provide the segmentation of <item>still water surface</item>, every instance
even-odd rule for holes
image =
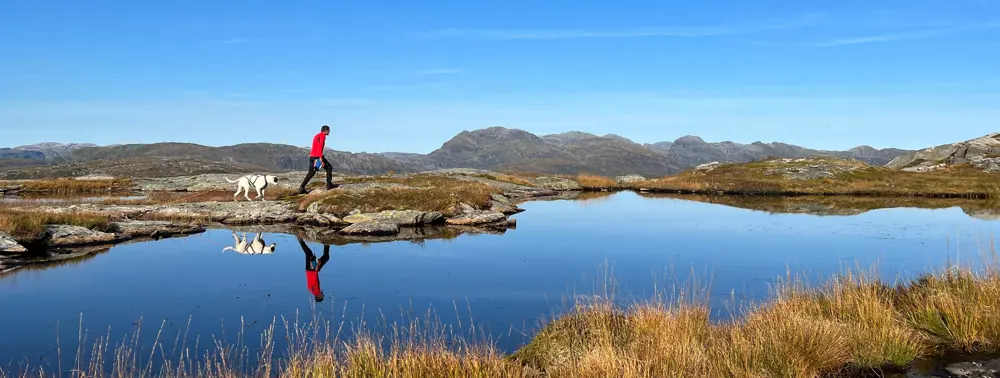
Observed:
[[[716,319],[729,317],[723,304],[733,298],[763,299],[772,283],[788,271],[825,276],[848,266],[876,264],[883,279],[906,278],[959,260],[976,264],[991,235],[992,221],[969,216],[958,207],[939,209],[899,208],[876,210],[849,216],[820,216],[804,214],[778,214],[680,199],[646,198],[628,192],[595,200],[524,203],[517,228],[502,235],[476,235],[418,243],[402,242],[329,246],[329,259],[318,274],[325,299],[317,304],[307,285],[306,254],[294,234],[264,233],[264,241],[277,244],[273,254],[245,255],[222,250],[233,245],[232,231],[216,229],[194,236],[118,246],[78,263],[18,271],[0,277],[0,366],[21,362],[54,364],[58,332],[64,359],[75,351],[80,322],[90,338],[111,334],[112,344],[132,333],[141,322],[147,340],[162,326],[170,343],[179,332],[206,345],[213,337],[233,342],[241,329],[252,346],[272,320],[319,317],[336,323],[419,317],[431,309],[448,325],[470,317],[507,352],[523,344],[540,319],[556,315],[573,294],[594,294],[604,267],[611,266],[621,292],[641,299],[670,279],[687,280],[692,272],[701,279],[710,278]],[[325,246],[307,240],[308,251],[321,259]]]

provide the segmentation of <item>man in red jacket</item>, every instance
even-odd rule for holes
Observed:
[[[332,166],[324,155],[326,137],[330,134],[330,126],[324,125],[319,133],[314,136],[311,148],[308,173],[301,184],[298,193],[303,194],[307,193],[305,187],[313,177],[317,171],[317,164],[326,171],[326,189],[329,190],[336,187],[332,182]]]
[[[305,255],[305,271],[307,282],[307,287],[309,291],[313,296],[316,302],[322,302],[325,296],[320,287],[320,283],[318,274],[326,264],[330,258],[329,253],[330,245],[324,244],[323,254],[318,260],[304,241],[301,235],[298,235],[298,241]]]

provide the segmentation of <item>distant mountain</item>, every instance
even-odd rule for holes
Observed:
[[[672,142],[664,142],[644,145],[647,149],[669,156],[676,165],[687,168],[713,161],[746,162],[755,161],[770,157],[791,158],[801,158],[813,156],[829,156],[859,160],[874,165],[885,165],[894,158],[910,151],[890,148],[878,150],[868,146],[859,146],[846,151],[827,151],[810,149],[794,145],[774,142],[770,143],[756,142],[749,144],[742,144],[729,141],[710,143],[699,137],[690,135],[679,138]]]
[[[46,142],[48,143],[42,143],[15,147],[14,150],[27,151],[36,151],[42,153],[45,159],[51,162],[57,162],[61,158],[71,155],[73,151],[83,148],[96,147],[98,146],[94,144],[80,143],[61,144],[63,143]]]
[[[635,174],[651,177],[669,175],[711,161],[747,162],[772,157],[795,158],[822,155],[856,159],[880,166],[910,151],[862,146],[846,151],[822,151],[781,143],[762,143],[741,144],[729,141],[710,143],[697,136],[684,136],[673,141],[642,145],[614,133],[601,136],[577,131],[540,136],[522,130],[499,127],[460,132],[429,154],[390,152],[374,154],[327,150],[327,157],[338,172],[357,174],[374,174],[388,172],[411,172],[443,168],[471,168],[517,171],[542,174],[596,174],[608,176]],[[12,149],[0,149],[0,178],[96,174],[142,176],[204,173],[266,171],[275,172],[306,169],[308,148],[281,144],[253,143],[216,147],[185,143],[131,144],[99,147],[91,145],[44,143]],[[45,168],[29,168],[41,165]]]
[[[0,178],[61,177],[97,174],[120,175],[144,177],[230,172],[238,173],[256,171],[288,171],[308,169],[308,150],[290,145],[256,143],[219,147],[211,147],[188,143],[157,143],[153,144],[131,144],[106,147],[86,147],[73,150],[70,154],[62,156],[63,161],[56,166],[30,169],[22,168],[0,174]],[[391,171],[406,172],[416,169],[402,162],[376,154],[355,154],[327,149],[326,155],[335,171],[356,174],[371,174]],[[24,167],[5,164],[0,165],[3,169]]]
[[[897,157],[886,165],[890,168],[911,171],[928,171],[960,164],[968,164],[988,172],[1000,172],[1000,133],[992,133],[978,138],[962,142],[946,144],[911,152]]]

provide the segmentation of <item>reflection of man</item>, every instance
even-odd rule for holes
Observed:
[[[312,293],[315,298],[316,302],[322,302],[324,299],[324,293],[321,291],[319,278],[318,274],[328,261],[330,257],[329,254],[330,245],[324,245],[323,255],[318,260],[304,241],[301,236],[298,236],[298,241],[305,255],[305,267],[308,290]]]

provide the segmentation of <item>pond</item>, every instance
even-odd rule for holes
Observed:
[[[71,363],[81,328],[90,344],[96,336],[110,336],[113,345],[141,327],[143,343],[152,341],[159,329],[172,346],[180,334],[204,347],[216,339],[234,343],[240,336],[252,346],[273,322],[319,319],[350,329],[362,319],[371,324],[421,317],[433,310],[443,324],[485,331],[502,350],[511,351],[526,343],[541,320],[555,316],[578,294],[603,294],[607,275],[613,276],[620,298],[647,298],[673,282],[697,278],[710,286],[714,318],[727,319],[729,302],[767,298],[769,287],[788,272],[801,273],[815,281],[848,267],[877,265],[877,274],[889,281],[908,278],[958,262],[977,265],[990,243],[993,221],[988,211],[972,211],[947,204],[935,209],[900,207],[834,212],[853,215],[820,216],[825,206],[784,206],[800,213],[779,213],[774,203],[726,204],[624,193],[590,200],[530,202],[521,206],[527,211],[517,215],[518,228],[499,235],[464,235],[448,239],[326,246],[292,234],[263,232],[264,245],[275,245],[273,253],[241,254],[225,248],[236,246],[232,230],[216,229],[193,236],[114,246],[109,251],[49,267],[21,269],[0,277],[0,366],[25,362],[53,366],[58,355]],[[316,275],[325,298],[319,303],[310,289],[310,255],[326,262]],[[279,340],[284,326],[277,325]]]

